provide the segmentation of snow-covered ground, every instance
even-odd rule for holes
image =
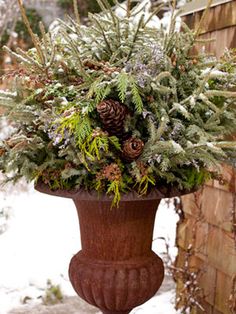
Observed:
[[[34,302],[42,302],[38,297],[44,295],[47,281],[49,278],[55,285],[59,284],[64,295],[73,296],[75,294],[69,282],[67,273],[69,260],[81,248],[78,220],[75,208],[73,202],[67,199],[49,196],[35,191],[31,186],[28,191],[24,191],[20,193],[11,193],[7,195],[0,193],[0,209],[4,207],[11,207],[9,223],[7,231],[0,236],[0,314],[6,314],[11,309],[21,305],[21,301],[26,297],[32,298]],[[176,224],[178,218],[174,211],[173,207],[168,208],[164,203],[159,208],[156,219],[154,238],[165,237],[172,247],[171,252],[174,256],[176,250],[174,248]],[[136,309],[131,313],[144,314],[175,314],[174,303],[175,294],[174,289],[153,298],[143,305]],[[162,239],[153,241],[153,248],[155,252],[160,253],[165,252],[165,244]]]

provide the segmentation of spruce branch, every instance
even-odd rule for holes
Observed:
[[[213,103],[210,101],[206,95],[206,93],[202,94],[204,93],[202,93],[197,97],[201,100],[211,109],[215,112],[217,112],[215,113],[219,112],[220,109]]]
[[[140,2],[127,13],[127,1],[125,6],[115,2],[125,12],[122,19],[106,0],[98,0],[103,10],[100,14],[90,15],[89,25],[80,25],[69,16],[67,22],[60,21],[60,32],[47,33],[41,23],[41,40],[35,34],[34,39],[40,50],[10,52],[21,64],[20,68],[4,76],[14,78],[14,95],[9,92],[0,92],[0,101],[6,109],[3,116],[13,122],[16,132],[0,144],[0,171],[6,172],[16,170],[14,181],[24,176],[31,180],[41,178],[52,188],[66,188],[70,189],[80,187],[90,190],[95,188],[104,193],[108,192],[115,196],[115,205],[118,205],[120,193],[131,190],[146,193],[151,186],[158,188],[159,182],[170,183],[181,189],[201,185],[207,177],[211,177],[211,169],[221,162],[234,157],[236,149],[235,143],[225,141],[225,135],[230,135],[236,130],[235,87],[236,55],[228,50],[219,61],[202,52],[196,56],[189,55],[190,48],[199,41],[194,32],[183,24],[181,31],[176,31],[174,24],[178,13],[174,5],[170,33],[147,25],[162,6],[158,7],[153,13],[147,13],[148,0]],[[124,145],[127,137],[129,144],[137,140],[144,145],[136,163],[133,159],[123,161]],[[106,101],[116,104],[109,111],[109,120],[104,110],[102,117],[97,110],[97,104]],[[108,121],[113,128],[112,133],[105,131],[104,121]],[[127,106],[127,112],[119,115],[118,104]],[[114,184],[114,173],[119,167],[118,178]],[[41,52],[44,58],[43,63],[40,57]],[[134,181],[139,183],[134,188]]]
[[[20,63],[24,63],[23,64],[32,66],[32,62],[27,59],[29,58],[26,58],[21,55],[14,52],[9,48],[6,46],[4,46],[3,49],[4,50],[7,52],[15,59]]]
[[[116,36],[118,39],[120,45],[121,39],[120,26],[120,22],[116,15],[115,15],[111,6],[107,0],[99,0],[102,1],[108,10],[112,19],[114,26],[116,30]]]
[[[61,30],[61,32],[64,37],[67,41],[71,48],[74,53],[75,58],[77,59],[81,75],[88,80],[89,76],[86,72],[83,65],[82,61],[80,57],[80,53],[78,48],[77,46],[67,33],[66,31]]]
[[[100,30],[103,37],[105,43],[108,50],[108,52],[112,54],[113,52],[109,41],[106,35],[105,31],[103,27],[99,21],[94,15],[92,18],[93,19]]]
[[[101,0],[96,0],[96,1],[100,8],[102,12],[106,12],[107,9],[106,6],[105,6],[103,1]]]
[[[142,12],[147,5],[149,1],[150,0],[143,0],[145,1],[140,1],[140,4],[139,4],[132,9],[130,13],[132,17],[138,16],[138,14]]]
[[[163,117],[162,116],[161,121],[155,133],[156,133],[155,136],[155,140],[159,141],[161,138],[166,129],[167,125],[167,121],[168,122],[165,118],[166,117]]]
[[[131,45],[130,50],[127,57],[126,61],[127,63],[130,59],[133,52],[133,51],[135,45],[135,43],[137,39],[141,29],[143,27],[144,15],[145,14],[142,14],[139,20],[135,33],[134,33]]]
[[[169,31],[169,35],[173,34],[175,30],[176,18],[175,12],[176,10],[177,1],[175,0],[172,1],[171,10],[171,15],[170,24]]]
[[[117,7],[118,7],[124,11],[124,12],[128,12],[127,11],[125,7],[121,5],[121,2],[120,4],[118,0],[114,0],[114,2],[116,6]]]
[[[234,142],[230,141],[223,141],[221,142],[213,142],[212,145],[216,146],[218,148],[225,148],[236,149],[236,143],[233,141]]]
[[[40,21],[39,26],[42,38],[42,39],[44,46],[45,50],[45,54],[47,54],[48,48],[48,40],[46,32],[44,25],[42,21]]]
[[[59,18],[57,18],[57,20],[60,24],[62,26],[68,31],[72,33],[75,33],[75,29],[70,25],[64,21]],[[75,22],[72,18],[71,20],[71,17],[67,16],[72,25],[75,26],[76,23]]]
[[[11,92],[3,90],[0,90],[0,97],[3,97],[7,99],[14,99],[12,100],[16,99],[17,95],[17,92]]]
[[[236,98],[236,92],[230,91],[213,90],[209,90],[204,93],[205,95],[206,96],[210,98],[213,97],[217,96],[218,97],[232,98]]]
[[[143,28],[146,28],[147,24],[151,21],[153,17],[157,15],[162,9],[165,5],[164,4],[160,4],[149,16],[147,20],[145,22],[143,26]]]
[[[41,72],[44,71],[44,67],[33,58],[29,56],[29,54],[21,49],[22,48],[17,48],[16,51],[18,55],[18,56],[22,56],[24,59],[28,61],[28,64],[30,64]]]
[[[67,28],[69,28],[67,29],[73,33],[71,34],[75,33],[79,36],[81,36],[81,33],[80,24],[77,23],[73,18],[68,15],[67,14],[67,18],[68,20],[74,28],[74,29],[67,24],[69,23],[63,23],[65,24],[61,23]],[[62,22],[64,21],[59,20]]]

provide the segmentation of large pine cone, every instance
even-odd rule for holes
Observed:
[[[141,154],[143,150],[144,144],[142,140],[137,138],[132,138],[132,137],[130,138],[124,142],[122,149],[122,156],[125,161],[130,162],[131,162],[137,159]]]
[[[112,100],[114,99],[108,99],[110,100],[105,100],[101,102],[97,105],[97,110],[99,114],[103,124],[104,129],[110,134],[108,135],[114,135],[121,138],[124,132],[124,121],[128,112],[128,108],[123,104],[118,101]]]

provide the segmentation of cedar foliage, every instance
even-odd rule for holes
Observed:
[[[235,91],[236,77],[236,51],[226,51],[220,60],[202,53],[197,56],[191,56],[190,52],[197,39],[197,32],[192,31],[184,24],[181,32],[176,31],[175,22],[176,14],[172,14],[171,28],[167,31],[148,26],[152,13],[146,16],[142,2],[133,8],[124,8],[124,16],[120,17],[106,0],[97,1],[103,11],[98,14],[89,14],[89,26],[82,25],[70,18],[67,22],[61,21],[59,28],[47,34],[41,24],[42,39],[35,35],[26,23],[36,47],[26,52],[19,49],[17,53],[7,50],[20,64],[21,70],[16,74],[14,90],[10,91],[0,91],[0,104],[6,108],[5,117],[14,128],[10,136],[0,142],[0,170],[7,176],[7,180],[15,181],[22,177],[32,180],[41,180],[53,189],[62,188],[78,188],[93,189],[114,195],[113,205],[118,205],[122,193],[134,190],[141,194],[147,194],[152,187],[157,189],[163,185],[174,185],[181,189],[190,189],[200,185],[210,178],[217,176],[218,166],[222,161],[235,161],[235,143],[225,139],[236,129]],[[106,99],[119,101],[127,106],[129,112],[124,123],[124,132],[131,137],[141,140],[144,144],[143,151],[137,160],[129,162],[122,158],[122,139],[105,131],[96,109],[97,104]],[[98,179],[98,175],[108,164],[120,169],[121,175],[118,180],[112,181],[109,175]],[[119,1],[114,1],[119,6]]]

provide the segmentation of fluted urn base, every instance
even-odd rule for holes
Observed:
[[[136,306],[142,304],[153,296],[159,288],[164,278],[164,269],[162,260],[153,252],[148,256],[130,259],[125,261],[105,261],[91,260],[83,255],[83,251],[81,251],[72,258],[69,269],[70,280],[77,294],[89,303],[97,306],[105,313],[109,314],[128,313]]]

